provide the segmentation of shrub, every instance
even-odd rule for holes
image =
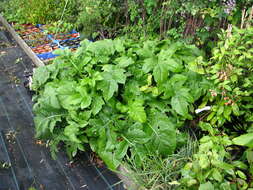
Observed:
[[[194,102],[200,98],[207,91],[209,83],[200,75],[190,70],[188,64],[195,61],[202,54],[196,47],[177,42],[173,43],[168,41],[149,41],[138,43],[127,40],[116,39],[100,41],[93,43],[84,40],[81,47],[74,54],[69,50],[59,51],[55,53],[62,55],[51,65],[39,68],[35,71],[33,81],[33,88],[37,93],[34,99],[36,103],[34,107],[37,137],[49,139],[53,153],[57,152],[57,146],[60,142],[64,142],[70,156],[75,156],[78,150],[86,150],[85,144],[89,144],[90,148],[100,156],[111,169],[116,169],[128,152],[139,166],[142,160],[149,155],[157,154],[165,157],[171,154],[182,145],[184,133],[180,131],[186,120],[193,118]]]

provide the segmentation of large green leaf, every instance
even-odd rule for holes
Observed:
[[[91,103],[92,99],[90,95],[87,92],[86,88],[84,87],[79,86],[76,82],[66,81],[64,81],[58,89],[58,97],[63,108],[70,110],[75,110],[79,108],[79,107],[82,109],[89,107]]]
[[[186,101],[190,103],[194,103],[194,99],[190,93],[190,89],[186,88],[181,88],[175,92],[178,97],[182,97],[185,98]]]
[[[182,72],[184,68],[181,61],[177,60],[177,61],[174,59],[170,58],[164,61],[166,62],[168,66],[168,70],[175,73]]]
[[[47,67],[43,66],[41,67],[36,68],[33,75],[32,88],[33,90],[37,90],[38,89],[43,85],[46,83],[50,76],[50,72],[48,71]]]
[[[119,160],[123,159],[127,153],[127,151],[129,147],[129,143],[126,141],[124,140],[120,142],[117,144],[117,147],[115,153],[115,157]]]
[[[150,117],[149,130],[149,135],[151,135],[151,139],[149,143],[147,144],[146,145],[151,152],[157,152],[162,155],[166,156],[173,153],[175,151],[176,145],[176,130],[174,125],[171,121],[166,115],[166,114],[153,110],[151,115],[148,117]]]
[[[169,69],[168,71],[168,66],[165,62],[161,61],[157,61],[159,62],[155,65],[153,72],[154,78],[157,83],[160,84],[167,80],[168,79]]]
[[[109,169],[110,167],[110,169],[115,171],[118,167],[120,164],[120,162],[112,152],[104,151],[99,151],[98,153],[99,155],[108,167]]]
[[[143,66],[142,67],[143,72],[146,73],[147,73],[153,70],[154,66],[156,65],[158,61],[157,57],[153,56],[153,57],[145,59],[144,62]]]
[[[169,82],[172,86],[180,88],[185,84],[187,80],[187,76],[186,76],[182,74],[175,74],[170,78]]]
[[[78,86],[76,89],[76,91],[80,93],[81,101],[81,106],[80,104],[81,109],[83,109],[89,107],[91,103],[92,99],[90,95],[88,93],[86,88],[84,87]]]
[[[105,104],[102,97],[97,95],[94,97],[93,96],[92,109],[92,113],[95,115],[101,110],[103,105]]]
[[[81,143],[81,142],[77,137],[79,134],[79,129],[78,124],[74,123],[72,123],[72,124],[65,127],[64,131],[64,135],[67,137],[68,137],[69,140],[76,143]]]
[[[233,143],[237,145],[246,146],[247,146],[251,148],[253,148],[253,133],[247,133],[249,134],[245,134],[240,136],[233,139]]]
[[[100,83],[99,87],[103,92],[103,96],[105,99],[107,101],[112,98],[112,97],[114,94],[118,89],[118,85],[116,81],[114,80],[106,80],[108,81],[104,81]]]
[[[110,39],[105,40],[98,41],[95,43],[89,43],[87,47],[86,51],[93,53],[96,55],[98,56],[96,57],[101,57],[101,55],[105,55],[108,56],[114,54],[115,50],[115,48],[112,40]]]
[[[144,104],[144,101],[140,99],[133,101],[131,101],[128,106],[129,111],[128,112],[130,117],[134,120],[142,123],[146,122],[147,117],[146,114],[143,104]]]
[[[39,106],[48,111],[52,111],[57,110],[62,108],[58,99],[57,94],[58,96],[57,89],[57,84],[49,83],[47,83],[47,86],[46,84],[41,98],[38,100],[40,104],[41,105]]]
[[[189,105],[187,101],[184,97],[180,96],[176,96],[172,97],[171,101],[171,105],[172,107],[178,114],[183,116],[186,117],[188,116],[188,105]]]
[[[62,116],[64,115],[52,115],[48,116],[39,115],[35,116],[34,121],[36,129],[36,136],[37,138],[41,138],[45,137],[49,135],[49,132],[53,133],[53,131],[56,126],[57,122],[60,122],[62,120]]]
[[[215,190],[214,186],[209,182],[203,184],[202,185],[201,183],[198,190]]]
[[[103,91],[103,95],[105,99],[105,100],[109,100],[118,89],[118,83],[123,84],[125,83],[126,79],[126,75],[124,74],[125,70],[123,69],[118,68],[115,66],[109,65],[105,65],[103,68],[104,72],[102,74],[103,80],[104,81],[100,82],[99,89],[101,89]]]
[[[176,128],[182,126],[185,118],[189,118],[188,109],[193,108],[192,104],[197,97],[201,97],[203,91],[199,88],[203,77],[199,75],[189,74],[189,70],[185,66],[186,62],[194,58],[195,54],[182,43],[168,43],[168,41],[158,41],[134,42],[130,40],[119,40],[105,40],[92,43],[84,41],[79,49],[75,53],[68,50],[59,52],[61,55],[56,58],[53,64],[38,70],[35,77],[36,95],[34,108],[37,136],[50,140],[53,152],[57,152],[57,145],[62,142],[66,145],[67,151],[70,156],[75,156],[78,150],[84,151],[83,144],[89,143],[91,150],[97,153],[100,158],[112,169],[116,169],[129,151],[134,158],[137,166],[140,166],[141,160],[149,155],[167,156],[176,150],[178,141],[182,147],[185,141],[180,138],[177,142]]]
[[[128,140],[128,142],[130,142],[134,144],[143,144],[147,143],[150,139],[151,137],[145,132],[143,127],[145,127],[140,123],[138,122],[134,124],[129,127],[128,131],[124,133],[125,138],[129,139]]]
[[[121,68],[125,68],[134,63],[133,59],[126,56],[122,56],[124,57],[120,57],[115,60],[116,63],[117,61],[117,66]]]
[[[156,41],[146,41],[143,43],[143,47],[138,49],[137,53],[140,57],[145,58],[149,58],[153,56],[154,54],[157,43]]]

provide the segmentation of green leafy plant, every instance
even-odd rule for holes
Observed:
[[[68,50],[54,52],[62,56],[55,60],[54,64],[36,69],[33,79],[33,89],[38,93],[34,98],[35,103],[34,108],[37,137],[51,140],[51,153],[57,152],[57,145],[63,141],[70,156],[75,156],[78,150],[83,151],[88,148],[97,153],[111,169],[116,169],[128,152],[137,165],[141,165],[141,160],[151,155],[156,154],[166,157],[174,152],[179,145],[178,138],[182,132],[178,132],[187,119],[191,119],[195,101],[205,94],[210,84],[200,75],[188,69],[188,64],[195,61],[202,53],[195,47],[178,42],[160,41],[148,41],[140,43],[119,39],[115,40],[105,40],[92,43],[85,40],[75,54]]]
[[[48,34],[54,34],[63,33],[70,32],[74,27],[74,25],[73,24],[60,21],[52,23],[49,25],[47,25],[43,28],[45,33]]]
[[[249,189],[253,185],[248,183],[248,177],[246,172],[248,167],[245,163],[239,160],[233,160],[232,154],[230,154],[232,142],[227,135],[221,132],[216,128],[207,123],[200,123],[201,130],[209,132],[208,134],[200,139],[200,143],[198,152],[193,155],[192,161],[185,165],[185,166],[182,170],[182,176],[181,183],[185,189],[213,190],[215,189],[219,190],[240,189]]]
[[[203,98],[203,102],[201,108],[207,105],[212,105],[211,111],[200,116],[200,120],[204,120],[210,123],[199,123],[202,130],[209,133],[200,139],[199,152],[193,156],[193,161],[186,165],[182,173],[183,176],[182,181],[187,188],[198,189],[248,189],[252,188],[252,161],[251,157],[252,153],[252,123],[251,119],[252,115],[252,63],[252,52],[250,51],[252,44],[252,28],[248,27],[244,29],[239,29],[235,27],[232,30],[224,31],[220,37],[217,47],[213,49],[213,55],[208,64],[202,63],[205,68],[207,76],[214,83],[208,95]],[[246,149],[235,145],[249,147]]]
[[[75,14],[75,7],[78,7],[78,1],[74,0],[61,0],[57,1],[53,0],[43,0],[39,1],[33,0],[29,0],[28,4],[26,0],[10,0],[12,1],[7,1],[5,4],[4,11],[4,15],[10,23],[11,22],[15,22],[23,24],[23,23],[36,24],[45,24],[61,20],[62,14],[64,11],[64,22],[69,23],[73,21],[74,20],[72,20]]]
[[[252,99],[253,89],[253,80],[252,73],[253,67],[252,63],[253,59],[253,55],[251,49],[253,42],[252,38],[253,34],[253,28],[239,29],[234,27],[231,34],[226,32],[224,32],[218,45],[213,51],[213,56],[211,59],[210,66],[207,70],[210,75],[210,79],[214,81],[215,87],[210,90],[209,96],[205,100],[210,100],[213,104],[212,111],[207,118],[208,121],[219,126],[223,126],[227,122],[244,132],[253,128],[252,106],[253,98]]]
[[[86,37],[92,37],[96,39],[113,38],[120,35],[125,35],[132,38],[139,39],[139,38],[152,39],[158,37],[162,39],[170,37],[185,39],[189,40],[204,48],[209,52],[211,48],[215,45],[215,41],[220,30],[227,28],[228,24],[241,25],[241,17],[250,14],[250,10],[246,10],[251,7],[252,0],[246,0],[238,1],[229,7],[225,1],[213,0],[194,0],[196,1],[183,0],[116,0],[40,0],[42,1],[30,0],[28,4],[26,0],[10,0],[4,5],[3,12],[7,19],[12,22],[40,24],[46,24],[59,21],[66,23],[72,23]]]

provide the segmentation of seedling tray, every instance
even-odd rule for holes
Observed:
[[[54,54],[54,50],[61,48],[61,49],[68,48],[74,51],[75,50],[80,46],[80,35],[77,31],[73,30],[72,31],[68,33],[52,34],[46,34],[44,28],[45,25],[38,24],[36,25],[29,24],[19,25],[15,24],[14,27],[15,29],[16,27],[16,31],[25,42],[32,50],[41,61],[47,62],[53,59],[58,56]]]

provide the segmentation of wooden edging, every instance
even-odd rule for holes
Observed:
[[[16,41],[20,46],[32,60],[34,64],[38,67],[46,65],[37,57],[37,56],[25,42],[15,31],[6,20],[0,13],[0,21],[4,26],[11,34]]]
[[[45,66],[45,65],[37,56],[25,42],[15,31],[12,27],[0,13],[0,21],[4,26],[11,34],[16,41],[20,46],[26,53],[36,66],[36,67]],[[119,172],[116,172],[116,174],[122,181],[124,185],[124,187],[128,189],[129,190],[136,190],[138,189],[138,185],[137,185],[132,181],[131,180],[127,174],[131,174],[130,173],[122,164],[118,169]]]
[[[139,188],[139,186],[131,180],[129,175],[132,175],[129,173],[131,172],[127,170],[127,168],[122,165],[121,164],[118,168],[119,173],[116,173],[118,177],[122,180],[124,187],[125,188],[128,190],[138,190]]]

